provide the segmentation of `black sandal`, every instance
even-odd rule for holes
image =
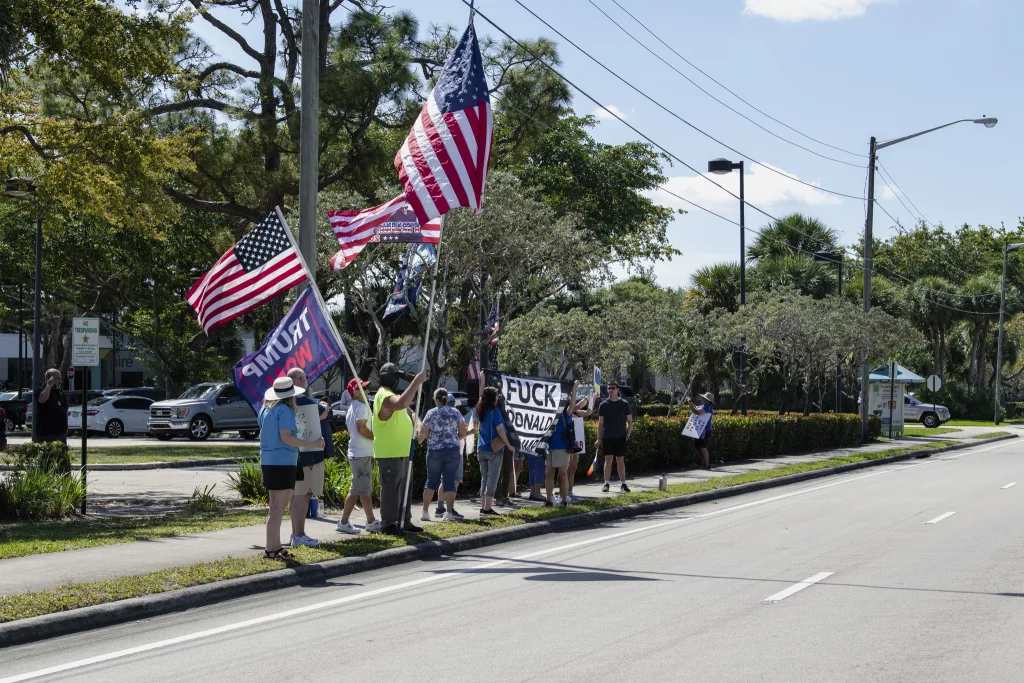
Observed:
[[[274,560],[281,559],[288,559],[292,556],[286,548],[281,548],[275,551],[264,551],[264,559]]]

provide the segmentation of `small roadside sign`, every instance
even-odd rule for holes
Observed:
[[[932,375],[927,378],[926,385],[929,390],[934,392],[940,390],[942,386],[942,382],[941,378],[937,375]]]
[[[75,376],[75,368],[73,367],[69,367],[67,371],[67,377],[69,380],[73,380]]]
[[[99,330],[99,318],[74,317],[73,321],[72,334],[73,341],[72,362],[75,366],[98,367],[100,363]]]

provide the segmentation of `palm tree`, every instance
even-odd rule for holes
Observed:
[[[799,213],[794,213],[771,223],[762,230],[748,251],[748,261],[755,262],[768,258],[791,255],[802,253],[809,256],[815,252],[823,250],[835,251],[839,249],[838,233],[819,220],[805,216]]]
[[[702,313],[707,314],[716,309],[734,312],[738,310],[740,289],[740,271],[739,264],[734,262],[725,262],[702,267],[691,276],[691,293],[696,300]]]
[[[750,272],[750,278],[753,288],[769,291],[785,287],[791,288],[802,294],[818,299],[826,298],[835,288],[835,279],[836,269],[827,263],[813,261],[812,257],[802,253],[775,256],[758,261]]]

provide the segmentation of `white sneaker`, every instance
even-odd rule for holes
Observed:
[[[464,519],[462,515],[455,516],[450,513],[445,513],[441,521],[448,522],[456,522],[460,521]]]
[[[420,517],[421,522],[422,521],[431,521],[431,517],[429,511],[430,510],[422,510]]]
[[[314,548],[319,546],[319,541],[305,535],[297,536],[293,534],[291,537],[291,546],[294,547],[302,546]]]
[[[370,523],[365,526],[365,530],[369,533],[375,533],[379,532],[382,528],[382,523],[380,519],[376,519],[371,523]]]
[[[561,502],[561,498],[559,495],[555,494],[552,496],[554,504],[560,504]]]
[[[339,522],[336,528],[337,532],[346,534],[355,535],[359,534],[359,529],[354,526],[349,522]]]

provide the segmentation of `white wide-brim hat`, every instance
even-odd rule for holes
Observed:
[[[264,395],[264,400],[279,400],[300,395],[305,393],[305,389],[300,387],[295,386],[293,380],[289,377],[286,376],[277,378],[274,382],[273,387],[267,390]]]
[[[710,403],[715,404],[715,397],[713,393],[710,392],[703,394],[702,393],[699,397],[709,402]]]

